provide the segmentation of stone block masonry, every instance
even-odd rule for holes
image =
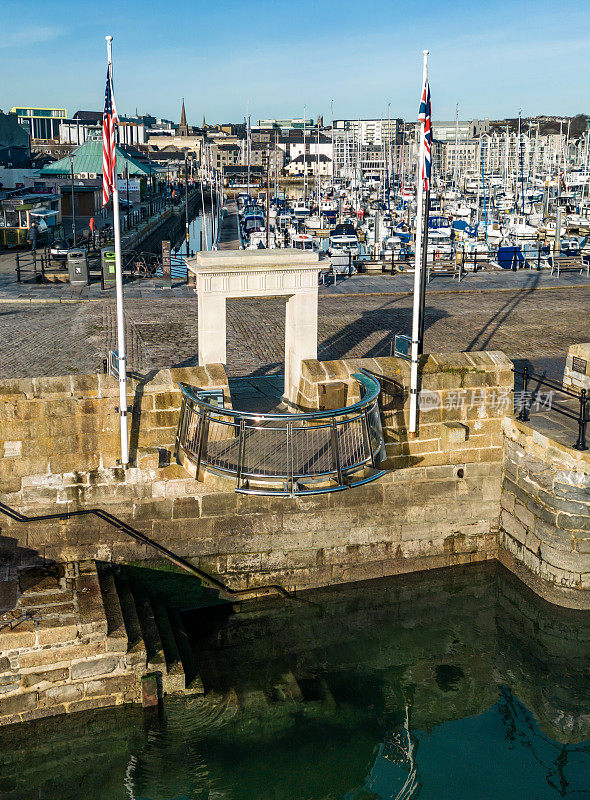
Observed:
[[[222,365],[159,371],[147,381],[131,384],[129,402],[132,407],[131,452],[137,454],[137,466],[124,471],[118,467],[117,383],[108,376],[97,375],[1,382],[0,413],[2,424],[0,484],[1,500],[25,513],[38,514],[102,507],[234,588],[254,588],[276,582],[288,589],[301,589],[499,557],[498,540],[504,447],[507,454],[503,488],[508,504],[502,515],[501,557],[524,569],[526,580],[533,577],[572,592],[582,604],[587,603],[588,569],[581,477],[564,498],[561,479],[538,489],[527,479],[517,490],[533,494],[510,509],[512,448],[518,446],[504,420],[511,410],[512,365],[502,353],[474,353],[424,356],[421,367],[420,435],[414,440],[407,435],[409,365],[401,359],[384,358],[304,363],[299,393],[301,406],[317,409],[320,383],[345,383],[348,403],[354,402],[358,384],[351,376],[361,368],[378,375],[382,385],[380,403],[387,449],[386,476],[369,485],[329,495],[294,498],[237,496],[233,483],[219,479],[196,482],[178,464],[170,464],[181,403],[178,381],[205,388],[223,388],[227,404],[231,401]],[[128,537],[123,531],[93,517],[76,517],[69,520],[21,523],[0,517],[1,539],[13,560],[22,563],[39,554],[58,563],[89,559],[117,562],[139,562],[154,559],[154,551]],[[575,452],[544,440],[545,458],[557,475],[572,467]],[[520,436],[534,440],[533,431],[519,423]],[[541,530],[544,536],[540,568],[537,539]]]
[[[569,347],[564,371],[563,384],[566,388],[573,390],[578,390],[585,389],[587,393],[590,393],[590,343],[579,343]]]
[[[501,353],[428,357],[423,366],[422,388],[430,406],[421,412],[420,437],[412,441],[406,436],[408,364],[398,359],[370,359],[351,362],[304,362],[305,380],[316,390],[318,381],[344,380],[350,388],[348,402],[353,402],[356,383],[350,376],[361,367],[371,370],[383,380],[382,409],[388,443],[387,475],[375,483],[335,494],[304,498],[238,497],[231,482],[197,483],[179,465],[164,466],[172,453],[181,402],[178,380],[201,387],[224,387],[227,393],[227,378],[221,365],[159,372],[147,383],[133,386],[132,442],[136,443],[138,466],[125,471],[116,468],[117,443],[116,381],[102,376],[85,376],[87,397],[77,396],[71,378],[60,379],[60,384],[32,382],[24,396],[11,395],[4,404],[6,418],[15,406],[31,417],[31,407],[41,411],[38,426],[28,428],[28,442],[18,419],[8,419],[7,438],[14,453],[17,441],[37,454],[28,461],[16,455],[12,459],[16,467],[2,483],[5,503],[36,514],[102,506],[176,553],[192,560],[203,570],[218,575],[234,588],[252,588],[271,583],[298,589],[495,558],[502,454],[501,427],[504,408],[496,399],[508,395],[511,378],[510,363]],[[121,531],[95,518],[84,517],[30,524],[0,521],[3,533],[13,538],[20,553],[35,552],[56,561],[96,558],[105,561],[142,561],[155,555]],[[451,435],[446,425],[446,413],[462,435]],[[96,415],[84,423],[87,403],[92,403]],[[53,428],[51,421],[58,412],[62,427]],[[74,448],[78,442],[83,444],[79,455]]]
[[[49,568],[31,568],[20,573],[20,595],[15,609],[0,616],[0,725],[26,721],[42,717],[116,705],[139,700],[142,669],[131,662],[127,654],[127,637],[110,635],[96,565],[92,562],[55,565]]]
[[[540,595],[553,602],[575,608],[590,608],[590,458],[588,451],[582,452],[563,446],[532,429],[529,425],[507,417],[504,423],[505,455],[502,480],[499,555],[500,559]]]

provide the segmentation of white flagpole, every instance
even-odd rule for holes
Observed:
[[[425,155],[424,138],[424,121],[420,122],[420,141],[417,171],[417,205],[415,225],[415,261],[411,357],[411,382],[410,405],[409,432],[411,436],[415,438],[417,426],[418,361],[421,289],[422,251],[423,203],[423,188],[422,169]],[[428,50],[423,50],[423,70],[422,91],[426,83]]]
[[[113,204],[113,220],[115,251],[115,277],[116,299],[117,335],[118,361],[120,433],[121,443],[121,464],[126,467],[129,462],[127,403],[127,385],[125,335],[125,325],[123,303],[123,292],[121,254],[120,227],[119,196],[117,185],[117,172],[115,159],[112,200]],[[106,36],[108,61],[112,90],[112,36]],[[111,101],[114,105],[114,96]]]

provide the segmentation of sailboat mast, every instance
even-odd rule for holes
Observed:
[[[457,189],[458,179],[458,133],[459,125],[458,127],[459,115],[459,107],[456,103],[456,114],[455,137],[455,148],[454,171],[454,176],[453,181],[455,190]]]
[[[305,205],[307,194],[307,156],[306,133],[306,107],[304,104],[303,136],[303,148],[304,170],[304,184],[303,199]]]
[[[332,154],[331,175],[331,182],[332,194],[334,189],[334,164],[335,160],[334,155],[334,128],[333,105],[333,101],[332,99],[330,104],[331,110],[331,150]]]

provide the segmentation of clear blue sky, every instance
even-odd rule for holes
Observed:
[[[461,118],[516,116],[520,108],[525,115],[543,113],[568,115],[590,111],[590,0],[489,0],[424,2],[389,0],[211,0],[176,0],[169,2],[150,0],[43,0],[0,0],[0,107],[5,111],[15,105],[66,107],[71,116],[77,109],[102,109],[106,66],[105,34],[114,35],[115,91],[119,114],[144,113],[179,119],[181,96],[185,97],[189,124],[200,124],[204,113],[208,121],[240,121],[249,105],[252,118],[301,116],[306,103],[309,115],[328,114],[333,99],[335,117],[386,117],[389,102],[392,116],[416,117],[421,77],[421,50],[429,48],[433,115],[435,119],[452,119],[458,102]]]

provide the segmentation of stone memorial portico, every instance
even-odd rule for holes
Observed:
[[[198,364],[226,363],[226,302],[229,298],[286,296],[285,359],[285,398],[292,402],[296,402],[302,360],[317,358],[317,323],[319,258],[318,254],[290,249],[272,249],[274,250],[216,251],[199,252],[195,258],[187,260],[187,269],[196,276],[196,290],[198,297]]]

